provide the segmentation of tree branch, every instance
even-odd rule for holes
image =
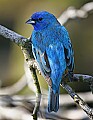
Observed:
[[[78,74],[74,74],[73,81],[77,81],[86,82],[88,83],[93,94],[93,77],[89,75]]]
[[[5,27],[1,25],[0,26],[0,35],[1,35],[6,38],[8,38],[12,41],[16,43],[18,45],[23,45],[27,40],[27,38],[25,38],[22,36],[13,31],[8,29]]]
[[[27,84],[26,80],[26,76],[24,74],[20,80],[17,80],[19,81],[14,84],[10,86],[6,87],[0,88],[0,95],[12,95],[17,93],[23,89]]]
[[[72,89],[68,84],[65,84],[67,83],[63,81],[62,80],[61,85],[68,93],[79,106],[85,111],[91,120],[93,120],[93,110],[80,98]]]
[[[70,7],[62,13],[63,14],[59,16],[61,17],[58,18],[58,20],[63,26],[66,22],[67,24],[67,22],[69,19],[82,18],[87,18],[89,14],[89,12],[93,11],[93,2],[91,2],[84,4],[80,9],[76,9],[76,8],[72,6],[73,7]]]

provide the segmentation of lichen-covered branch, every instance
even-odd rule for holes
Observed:
[[[67,83],[63,81],[62,80],[61,85],[68,93],[79,106],[85,111],[91,120],[93,120],[93,110],[80,98],[72,89],[68,84],[65,84]]]
[[[79,74],[74,74],[72,80],[72,82],[79,82],[77,81],[83,82],[87,82],[89,85],[92,92],[93,94],[93,77],[89,75]],[[64,77],[63,75],[63,79],[68,82],[70,82],[67,75]]]
[[[36,74],[36,70],[33,66],[33,60],[34,62],[33,57],[31,45],[30,39],[28,39],[22,46],[21,48],[23,52],[25,59],[26,62],[30,71],[30,75],[33,80],[36,90],[36,100],[35,107],[33,113],[33,119],[36,120],[37,120],[37,114],[39,110],[41,98],[41,91],[38,79]],[[27,73],[26,69],[25,72]]]
[[[6,38],[8,38],[12,41],[16,43],[17,45],[21,45],[27,41],[27,38],[24,37],[11,30],[10,30],[7,28],[1,25],[0,26],[0,35],[1,35]]]
[[[86,82],[88,83],[93,94],[93,77],[89,75],[78,74],[74,74],[73,81],[77,81]]]

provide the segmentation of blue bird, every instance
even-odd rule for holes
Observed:
[[[43,76],[47,82],[49,87],[48,105],[48,111],[50,112],[55,111],[53,112],[57,112],[59,108],[59,101],[60,83],[62,79],[62,77],[66,69],[68,71],[68,75],[70,79],[73,77],[74,61],[74,56],[71,42],[67,31],[64,26],[61,26],[61,25],[58,21],[54,15],[46,11],[41,11],[39,12],[34,13],[26,23],[28,24],[32,24],[34,28],[31,38],[32,48],[33,53],[34,57],[38,64],[40,69]]]

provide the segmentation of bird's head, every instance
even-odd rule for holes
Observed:
[[[35,30],[37,31],[38,30],[42,30],[53,25],[59,24],[55,16],[52,14],[48,12],[44,11],[39,11],[41,12],[37,12],[33,14],[30,18],[31,19],[29,19],[25,22],[28,24],[32,24]]]

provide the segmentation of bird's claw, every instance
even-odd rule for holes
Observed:
[[[45,79],[49,86],[52,87],[52,82],[50,78],[50,77],[47,76],[46,79]]]

